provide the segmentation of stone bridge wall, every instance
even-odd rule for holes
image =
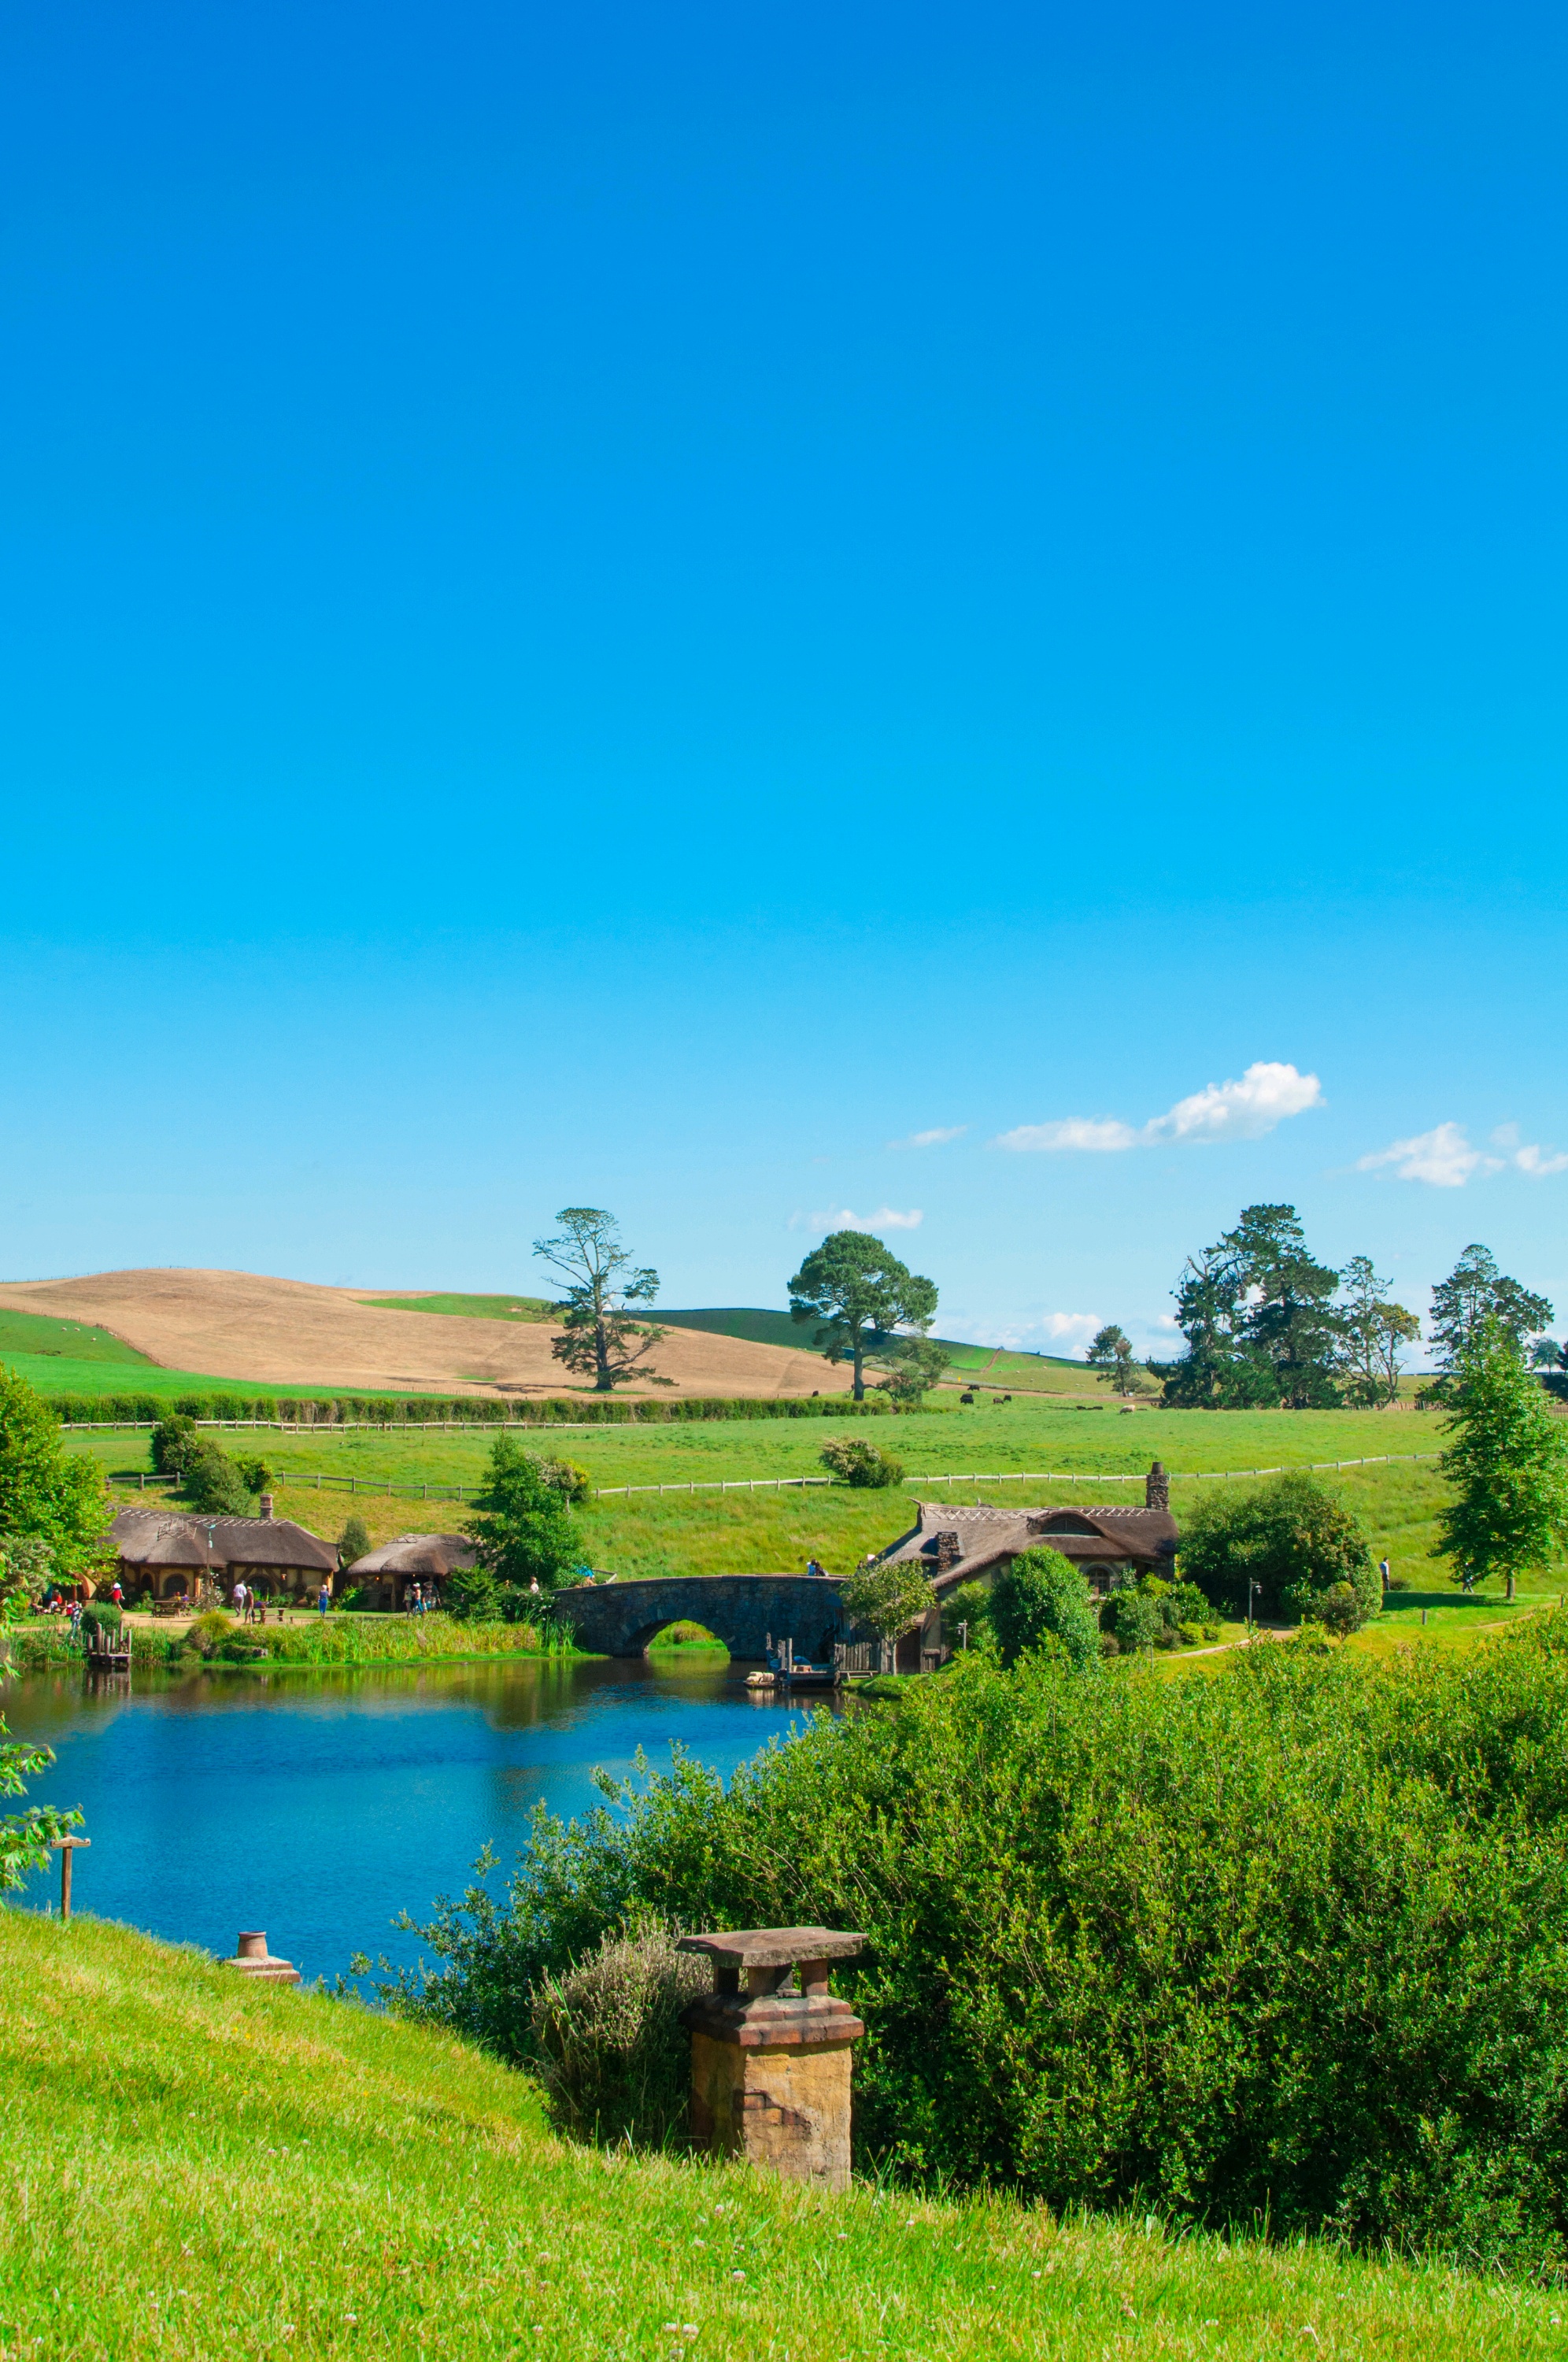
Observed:
[[[578,1645],[589,1652],[614,1657],[640,1657],[659,1630],[677,1620],[696,1621],[723,1639],[734,1658],[762,1660],[767,1637],[793,1639],[797,1655],[817,1662],[830,1658],[834,1642],[852,1637],[840,1600],[840,1579],[774,1574],[740,1574],[711,1577],[644,1579],[563,1588],[555,1595],[555,1609],[573,1625]]]

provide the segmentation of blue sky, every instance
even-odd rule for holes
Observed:
[[[1565,27],[1546,7],[821,7],[140,6],[13,9],[0,36],[0,675],[6,814],[0,1271],[20,1277],[150,1263],[225,1265],[358,1285],[520,1287],[558,1206],[608,1204],[676,1303],[774,1302],[817,1226],[876,1217],[942,1288],[942,1328],[1071,1348],[1100,1316],[1154,1343],[1180,1262],[1257,1198],[1293,1199],[1326,1260],[1367,1251],[1415,1308],[1472,1238],[1568,1311],[1563,902]]]

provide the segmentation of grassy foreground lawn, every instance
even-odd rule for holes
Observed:
[[[1155,2225],[1067,2224],[998,2200],[941,2204],[862,2188],[842,2200],[815,2197],[736,2168],[602,2155],[555,2141],[527,2082],[450,2039],[312,1994],[250,1988],[204,1959],[109,1924],[0,1910],[0,2354],[83,2362],[273,2356],[747,2357],[1053,2356],[1053,2362],[1301,2355],[1462,2362],[1562,2355],[1568,2301],[1548,2293],[1302,2246],[1275,2250],[1209,2237],[1166,2241]]]

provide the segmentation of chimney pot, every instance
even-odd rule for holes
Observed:
[[[263,1493],[259,1498],[259,1517],[265,1520],[271,1520],[274,1513],[274,1496],[270,1493]]]

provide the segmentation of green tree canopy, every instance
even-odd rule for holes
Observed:
[[[102,1475],[94,1461],[64,1451],[59,1421],[32,1386],[9,1369],[0,1365],[0,1536],[36,1537],[49,1543],[60,1571],[69,1576],[83,1571],[99,1551],[108,1518]]]
[[[868,1628],[884,1639],[895,1639],[925,1617],[935,1600],[929,1578],[916,1561],[902,1560],[865,1563],[844,1580],[840,1594],[843,1608],[854,1625]]]
[[[1486,1318],[1470,1330],[1452,1365],[1449,1433],[1452,1439],[1439,1463],[1453,1496],[1440,1517],[1440,1544],[1465,1585],[1501,1574],[1512,1597],[1517,1573],[1548,1564],[1555,1547],[1568,1533],[1568,1435],[1520,1355],[1516,1331],[1500,1318]]]
[[[210,1438],[202,1438],[183,1452],[182,1488],[185,1499],[197,1513],[212,1517],[225,1516],[246,1517],[251,1513],[251,1494],[239,1467]]]
[[[1420,1336],[1419,1318],[1387,1297],[1388,1281],[1376,1275],[1371,1258],[1361,1254],[1352,1258],[1342,1272],[1341,1330],[1337,1363],[1345,1398],[1364,1407],[1378,1408],[1397,1401],[1402,1368],[1401,1347]]]
[[[1432,1290],[1429,1329],[1441,1378],[1431,1393],[1447,1399],[1453,1390],[1452,1384],[1474,1341],[1488,1322],[1496,1323],[1517,1355],[1522,1354],[1525,1337],[1548,1330],[1554,1315],[1551,1302],[1500,1272],[1490,1249],[1476,1242],[1465,1248],[1450,1275]]]
[[[932,1280],[914,1274],[880,1242],[865,1231],[843,1230],[829,1234],[805,1260],[790,1282],[790,1311],[797,1322],[815,1321],[812,1346],[834,1364],[848,1359],[853,1368],[853,1398],[859,1402],[865,1396],[864,1368],[867,1359],[889,1348],[900,1329],[923,1336],[934,1317],[939,1295]]]
[[[64,1812],[49,1807],[30,1806],[25,1814],[0,1817],[0,1892],[19,1888],[28,1872],[47,1867],[50,1843],[81,1826],[83,1816],[78,1810]],[[5,1718],[0,1716],[0,1795],[14,1797],[25,1793],[25,1781],[46,1771],[56,1759],[49,1748],[22,1745],[10,1740]]]
[[[542,1592],[555,1589],[581,1558],[574,1518],[559,1487],[550,1482],[539,1459],[502,1435],[492,1443],[484,1489],[477,1496],[474,1514],[462,1529],[476,1544],[480,1566],[500,1584],[527,1588],[536,1579]]]
[[[371,1542],[367,1526],[358,1513],[351,1512],[345,1521],[337,1544],[341,1567],[348,1569],[370,1551]]]
[[[1340,1399],[1336,1375],[1342,1322],[1334,1300],[1341,1275],[1310,1256],[1299,1220],[1292,1205],[1264,1203],[1244,1208],[1235,1229],[1188,1263],[1175,1290],[1178,1325],[1187,1339],[1187,1354],[1165,1371],[1166,1401],[1184,1407],[1239,1407],[1282,1405],[1298,1408],[1331,1406]]]
[[[945,1347],[922,1335],[900,1335],[877,1358],[889,1374],[877,1382],[877,1390],[884,1392],[903,1410],[919,1409],[925,1393],[938,1383],[951,1358]]]
[[[553,1308],[562,1319],[562,1332],[552,1339],[552,1355],[574,1372],[592,1378],[594,1392],[608,1393],[633,1379],[658,1385],[673,1385],[649,1366],[646,1357],[669,1332],[657,1326],[638,1323],[630,1308],[653,1302],[659,1289],[658,1275],[650,1267],[635,1267],[631,1252],[623,1245],[614,1216],[602,1209],[569,1207],[558,1211],[559,1234],[536,1242],[533,1252],[567,1283],[563,1300]]]
[[[1204,1490],[1185,1523],[1180,1553],[1181,1573],[1216,1605],[1240,1616],[1249,1612],[1249,1577],[1253,1613],[1313,1613],[1315,1598],[1343,1580],[1352,1583],[1367,1616],[1381,1608],[1381,1584],[1358,1520],[1328,1486],[1306,1471],[1293,1471],[1254,1487],[1236,1488],[1221,1484]]]
[[[990,1595],[990,1622],[1005,1665],[1011,1665],[1022,1655],[1055,1641],[1081,1670],[1100,1661],[1098,1617],[1085,1576],[1062,1552],[1045,1547],[1020,1553],[997,1580]]]

